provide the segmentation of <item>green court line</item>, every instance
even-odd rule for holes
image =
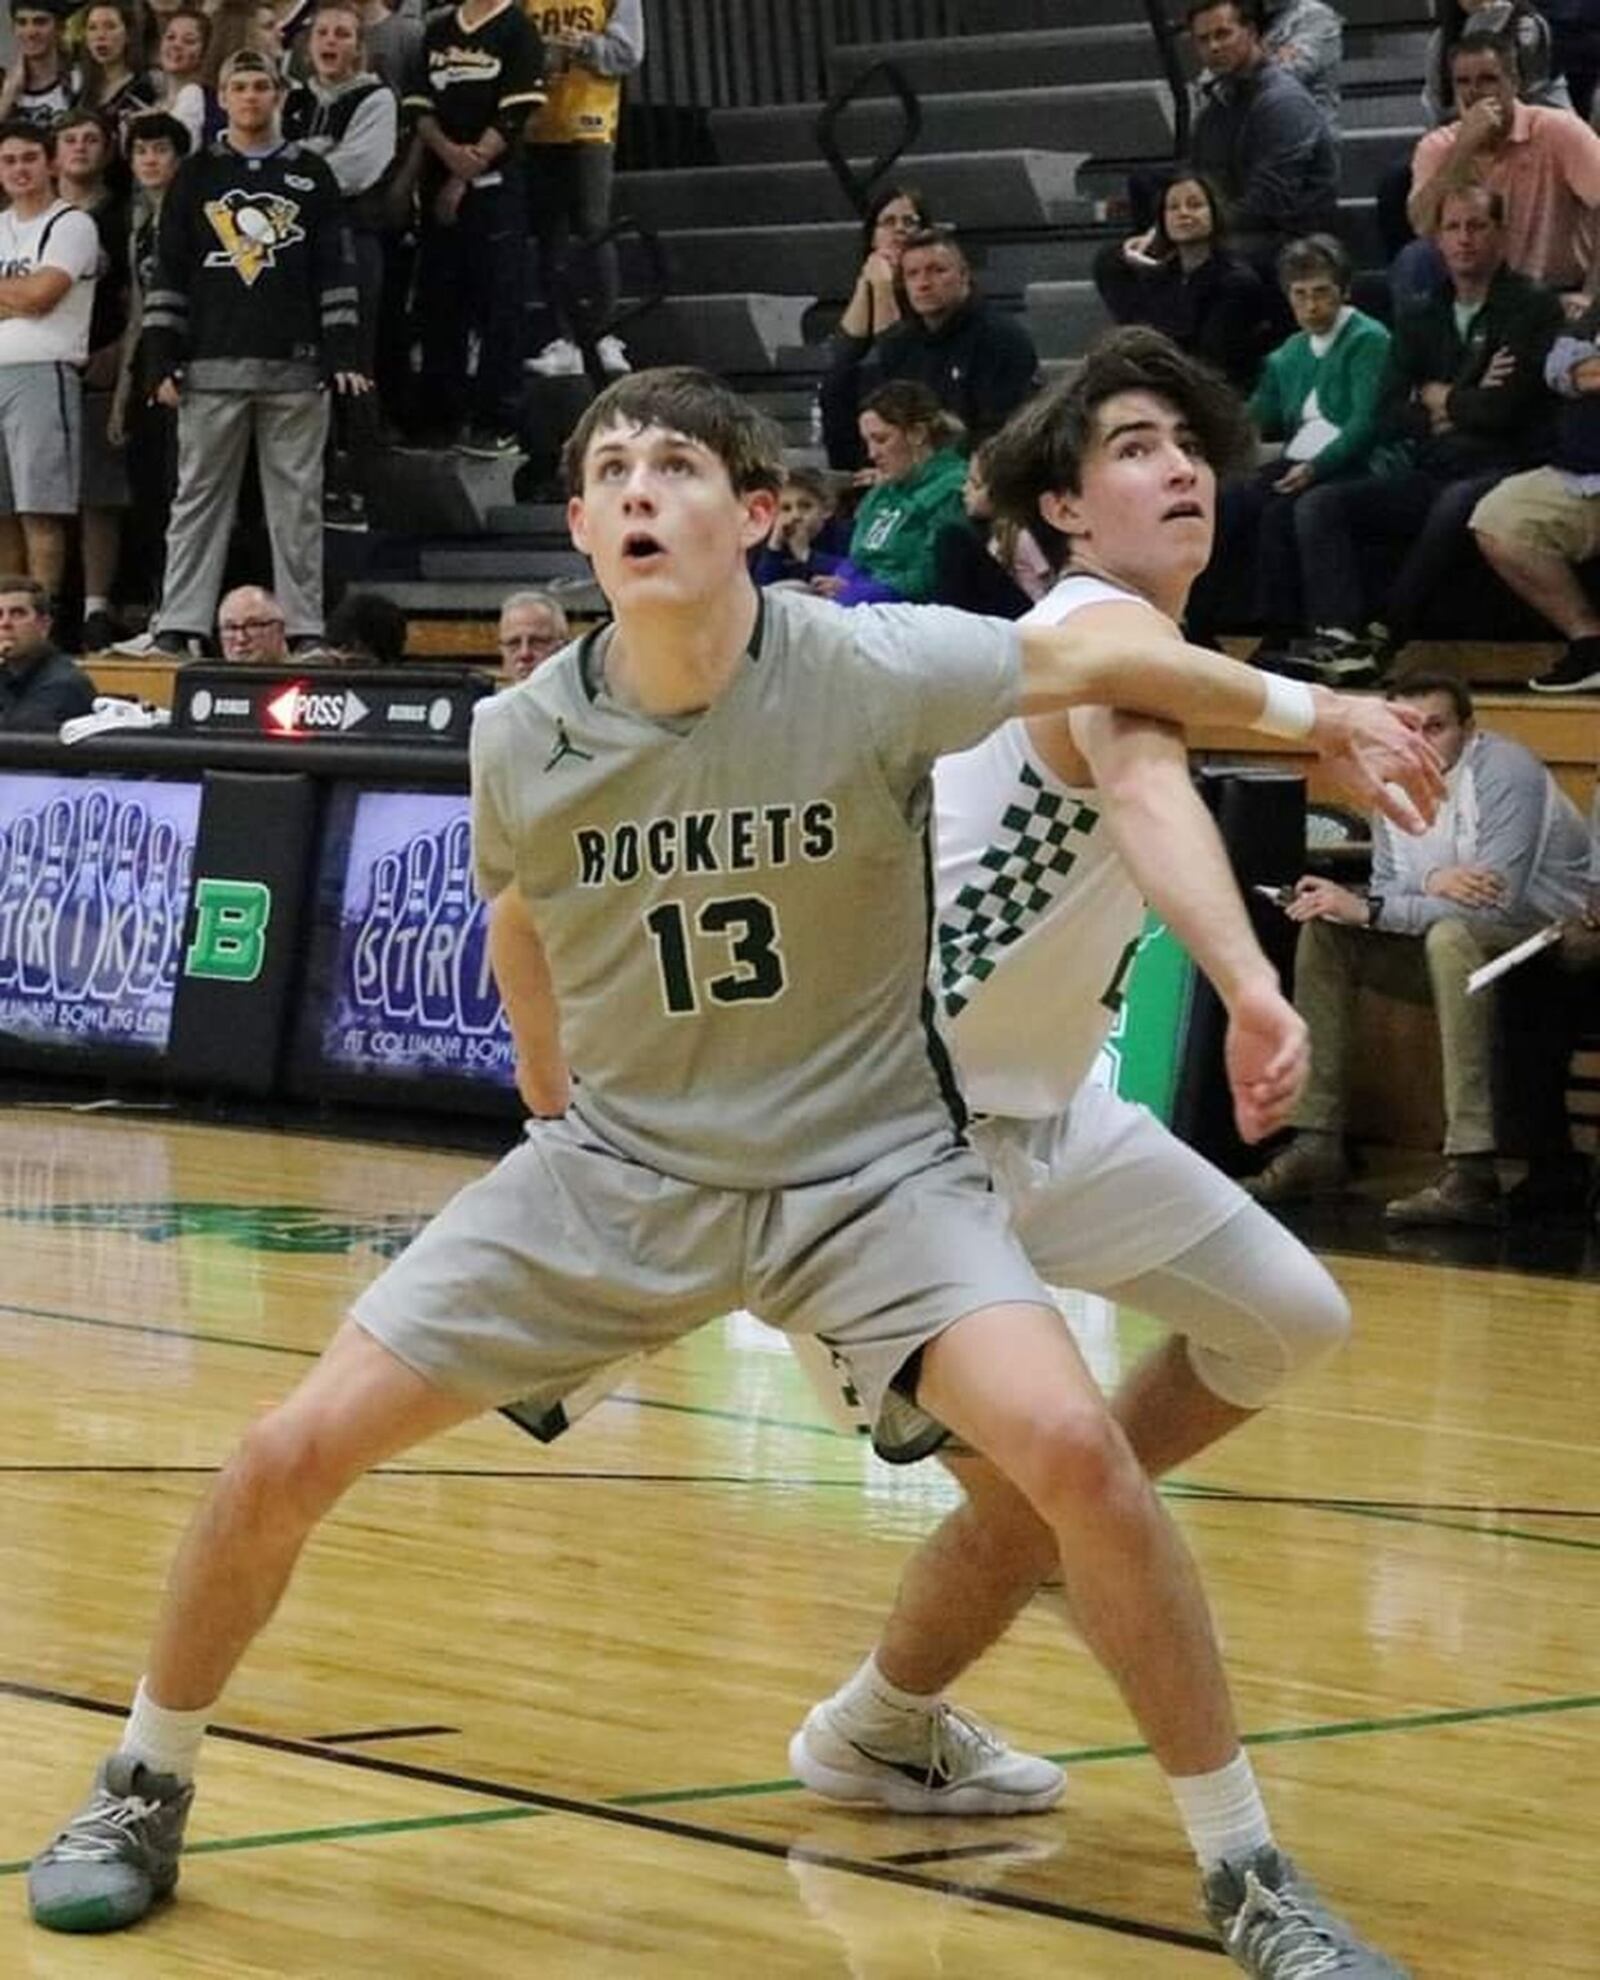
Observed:
[[[498,1824],[544,1817],[549,1810],[518,1805],[422,1817],[393,1819],[248,1835],[187,1844],[183,1852],[187,1856],[335,1841],[453,1828]],[[0,1876],[15,1876],[27,1870],[28,1859],[0,1863]]]
[[[1245,1746],[1266,1746],[1540,1716],[1600,1708],[1600,1695],[1528,1701],[1495,1707],[1465,1708],[1248,1733],[1242,1736]],[[514,1822],[541,1817],[555,1811],[519,1805],[421,1817],[393,1819],[217,1839],[188,1846],[185,1854],[196,1855],[347,1840]],[[648,1792],[606,1798],[600,1805],[622,1808],[644,1808],[766,1796],[797,1791],[802,1784],[792,1778],[760,1782]],[[1047,1756],[1065,1767],[1144,1757],[1150,1749],[1141,1742],[1060,1752]],[[0,1877],[19,1875],[27,1870],[27,1860],[0,1863]]]

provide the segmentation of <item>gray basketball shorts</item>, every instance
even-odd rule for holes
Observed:
[[[77,371],[64,363],[0,363],[0,514],[37,515],[72,515],[80,507],[82,381]]]
[[[460,1192],[352,1306],[355,1322],[430,1383],[493,1407],[516,1402],[534,1413],[553,1407],[605,1367],[657,1349],[741,1305],[788,1333],[821,1335],[845,1364],[885,1459],[909,1463],[937,1446],[947,1433],[912,1401],[920,1351],[967,1313],[999,1302],[1051,1303],[1018,1244],[979,1156],[943,1135],[929,1136],[844,1177],[773,1191],[723,1190],[667,1176],[613,1149],[573,1114],[559,1121],[531,1124],[523,1141],[486,1176]]]

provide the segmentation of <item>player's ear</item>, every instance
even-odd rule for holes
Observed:
[[[746,491],[742,498],[744,510],[744,524],[741,533],[742,545],[747,549],[765,541],[770,534],[777,513],[778,497],[776,490],[762,488]]]
[[[1039,495],[1038,506],[1041,518],[1062,535],[1070,537],[1086,536],[1091,533],[1084,517],[1082,497],[1067,490],[1049,490]]]
[[[573,544],[582,554],[588,554],[588,548],[584,503],[581,495],[572,495],[567,502],[567,524]]]

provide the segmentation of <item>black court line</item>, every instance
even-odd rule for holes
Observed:
[[[1032,1858],[1036,1852],[1026,1843],[996,1841],[934,1849],[925,1849],[890,1853],[874,1860],[903,1867],[936,1862],[985,1857],[1011,1857]]]
[[[461,1729],[446,1725],[416,1725],[310,1736],[313,1744],[322,1746],[367,1743],[414,1737],[459,1734]]]
[[[1260,1506],[1357,1513],[1443,1514],[1485,1518],[1528,1517],[1600,1522],[1600,1508],[1544,1505],[1505,1505],[1476,1502],[1365,1498],[1246,1491],[1169,1479],[1160,1484],[1162,1494],[1188,1504]],[[362,1476],[369,1479],[448,1479],[501,1481],[745,1485],[763,1488],[865,1490],[865,1482],[856,1476],[802,1477],[746,1473],[671,1473],[484,1466],[438,1466],[395,1464],[376,1467]],[[215,1476],[223,1469],[217,1464],[175,1464],[0,1461],[0,1476]]]
[[[210,1724],[207,1735],[228,1742],[434,1786],[601,1823],[719,1847],[783,1863],[794,1860],[943,1897],[954,1897],[1113,1934],[1223,1957],[1222,1949],[1211,1936],[1029,1895],[922,1874],[900,1865],[775,1841],[614,1805],[580,1799],[291,1738]],[[0,1695],[124,1720],[126,1706],[15,1680],[0,1679]]]

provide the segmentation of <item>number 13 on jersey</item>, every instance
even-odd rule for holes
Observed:
[[[669,1015],[691,1015],[700,1010],[702,996],[723,1005],[777,1000],[788,988],[777,915],[772,905],[758,894],[707,899],[694,911],[676,899],[662,902],[642,917],[655,950],[664,1007]]]

